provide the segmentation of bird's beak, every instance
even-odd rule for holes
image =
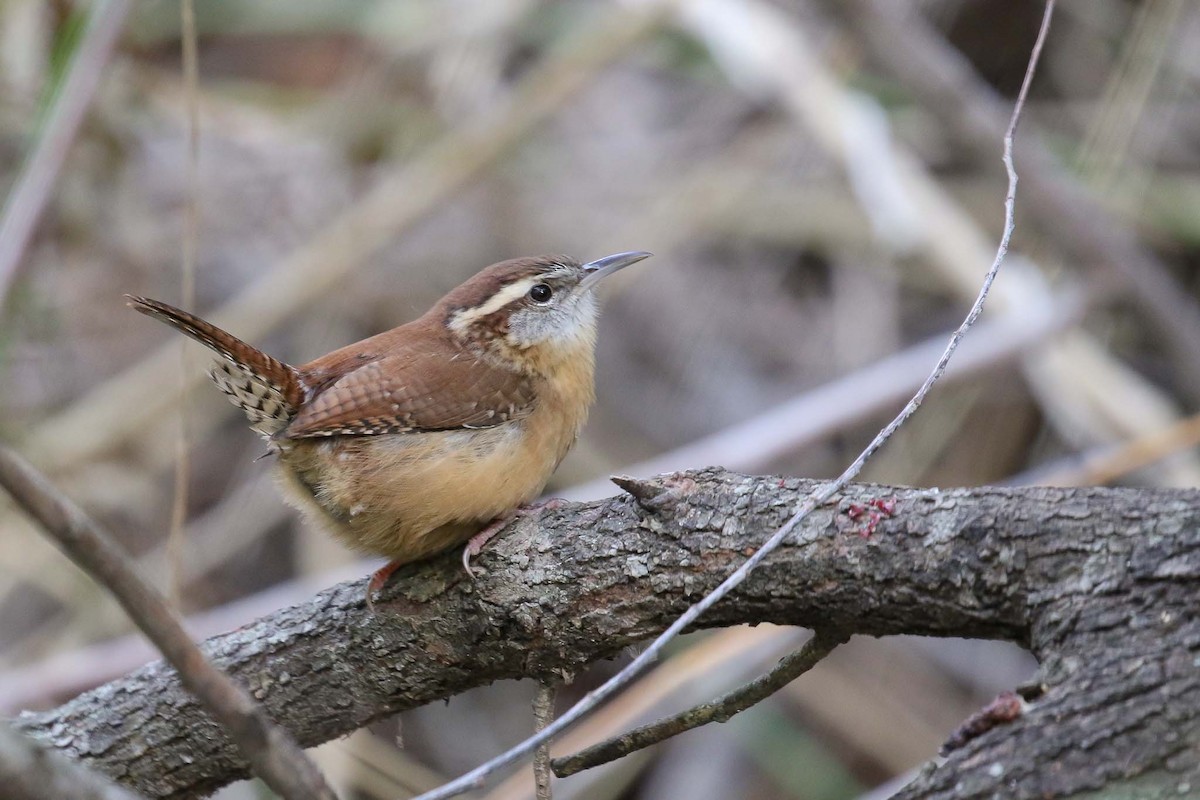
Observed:
[[[588,290],[605,277],[614,273],[626,267],[650,257],[651,253],[643,251],[632,251],[614,254],[593,261],[583,265],[585,276],[580,285],[581,290]]]

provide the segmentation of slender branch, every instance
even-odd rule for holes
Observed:
[[[611,738],[572,755],[554,759],[551,764],[557,777],[565,777],[610,762],[690,730],[714,722],[726,722],[735,715],[761,702],[812,668],[849,637],[845,632],[819,628],[800,649],[789,654],[767,673],[710,702],[699,704],[682,712]]]
[[[535,725],[535,731],[542,731],[553,719],[554,707],[557,694],[557,683],[550,678],[539,681],[533,705]],[[535,753],[533,766],[535,781],[536,800],[552,800],[552,776],[549,743],[544,743]]]
[[[137,574],[112,537],[11,450],[0,445],[0,484],[72,560],[112,593],[132,619],[178,671],[184,684],[222,725],[256,772],[269,786],[290,800],[334,800],[335,796],[317,769],[287,733],[272,723],[251,697],[205,657],[157,590]]]
[[[45,749],[19,733],[6,723],[0,721],[0,781],[6,800],[143,800],[142,796],[116,785],[103,776],[52,750]]]
[[[527,756],[601,703],[657,658],[665,646],[705,612],[745,580],[757,566],[783,543],[812,511],[828,501],[858,475],[867,461],[919,407],[936,381],[940,378],[959,343],[981,313],[989,291],[1008,250],[1015,224],[1014,217],[1017,176],[1012,158],[1012,142],[1052,19],[1054,0],[1047,0],[1041,25],[1004,138],[1003,159],[1008,177],[1008,185],[1004,205],[1004,229],[994,260],[985,277],[978,295],[962,324],[955,331],[933,370],[906,406],[875,438],[837,479],[809,495],[791,518],[718,587],[684,613],[629,664],[602,685],[588,694],[552,724],[500,755],[434,791],[423,794],[416,800],[445,800],[480,786],[488,777],[508,765]]]
[[[46,205],[63,164],[104,73],[103,66],[109,58],[132,5],[131,0],[98,0],[92,7],[84,33],[71,61],[69,70],[52,102],[43,131],[26,161],[0,217],[0,304],[4,300]]]

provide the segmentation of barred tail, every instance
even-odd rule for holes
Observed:
[[[225,361],[216,361],[208,373],[218,387],[228,396],[231,402],[245,412],[254,430],[267,437],[284,428],[294,416],[304,397],[304,390],[297,371],[291,366],[268,355],[206,321],[171,305],[147,298],[127,295],[128,305],[138,311],[166,323],[221,355]]]

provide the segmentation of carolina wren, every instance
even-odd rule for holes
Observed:
[[[281,362],[192,314],[154,300],[128,295],[129,305],[176,328],[221,355],[208,374],[278,454],[278,472],[296,505],[352,548],[392,559],[368,584],[368,599],[396,568],[501,528],[518,508],[536,498],[577,437],[594,397],[594,351],[598,311],[594,288],[607,275],[649,257],[647,252],[624,252],[584,264],[563,256],[520,258],[491,265],[450,292],[420,318],[297,367]],[[483,544],[478,537],[464,554],[464,564]]]

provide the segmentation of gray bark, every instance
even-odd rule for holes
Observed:
[[[43,748],[12,730],[6,723],[0,723],[0,782],[5,800],[145,800],[139,796],[82,767],[75,761],[64,757],[59,753]]]
[[[901,793],[904,798],[1056,798],[1104,790],[1104,797],[1183,797],[1200,795],[1200,626],[1196,614],[1200,567],[1200,491],[1059,488],[922,490],[856,485],[838,503],[816,511],[795,537],[701,621],[707,627],[760,622],[831,628],[866,635],[910,634],[1004,639],[1026,646],[1040,659],[1044,692],[1023,716],[968,743]],[[247,686],[304,746],[316,745],[386,716],[501,679],[568,675],[652,636],[715,585],[785,519],[812,481],[750,478],[710,468],[629,486],[636,493],[528,517],[492,543],[477,562],[488,573],[472,583],[453,554],[405,569],[388,585],[374,615],[364,609],[365,581],[346,583],[206,643],[206,651]],[[198,797],[246,774],[246,767],[220,730],[183,690],[171,669],[157,662],[44,713],[22,715],[18,727],[149,797]],[[895,497],[895,509],[870,531],[850,506]]]

